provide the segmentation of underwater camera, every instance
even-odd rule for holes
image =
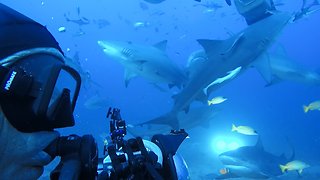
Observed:
[[[158,180],[165,179],[188,179],[189,176],[186,165],[182,157],[175,153],[182,142],[188,135],[183,129],[174,131],[173,129],[168,135],[158,134],[154,135],[150,140],[152,141],[144,140],[140,137],[137,137],[126,140],[124,138],[127,133],[126,130],[126,123],[121,117],[119,108],[108,108],[107,116],[110,120],[110,136],[108,140],[104,145],[104,158],[99,158],[98,173],[98,180],[113,179],[154,179]]]
[[[110,119],[110,133],[108,137],[108,142],[104,142],[104,147],[103,158],[98,158],[98,150],[97,145],[92,135],[85,135],[81,137],[77,135],[62,136],[55,139],[45,150],[52,158],[60,156],[61,160],[54,170],[50,174],[50,179],[74,179],[95,180],[93,179],[103,180],[130,179],[135,180],[146,179],[144,180],[153,179],[157,180],[168,179],[189,179],[189,175],[185,160],[176,152],[180,145],[188,135],[183,129],[179,130],[173,130],[168,134],[154,134],[150,141],[137,137],[126,140],[125,135],[127,134],[126,123],[121,117],[119,109],[113,108],[109,108],[106,118]]]

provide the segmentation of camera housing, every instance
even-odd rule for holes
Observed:
[[[111,138],[108,143],[104,145],[104,158],[100,159],[98,171],[99,171],[98,179],[172,179],[176,179],[182,175],[178,175],[176,166],[178,165],[177,162],[180,157],[175,157],[177,150],[182,142],[188,135],[183,129],[179,130],[172,130],[168,135],[160,134],[154,135],[150,141],[144,140],[140,137],[136,137],[127,140],[123,139],[126,134],[125,122],[121,117],[119,109],[115,109],[109,108],[106,118],[110,118],[110,136]],[[189,175],[186,167],[186,176],[187,178]],[[178,164],[180,165],[185,163],[186,162]]]

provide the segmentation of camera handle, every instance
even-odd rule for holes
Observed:
[[[72,180],[78,180],[79,178],[80,173],[81,169],[81,162],[77,154],[73,153],[75,154],[69,154],[65,156],[62,157],[60,162],[56,168],[51,172],[50,177],[51,180],[67,180],[65,179]]]
[[[51,173],[50,177],[52,180],[59,179],[69,179],[73,180],[84,179],[94,180],[97,174],[98,157],[97,146],[95,141],[92,135],[85,135],[81,137],[73,134],[73,135],[59,137],[49,144],[45,151],[53,158],[57,156],[61,156],[61,160],[57,167]]]

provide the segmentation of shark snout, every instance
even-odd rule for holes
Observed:
[[[98,40],[97,43],[101,48],[106,49],[111,49],[116,48],[114,49],[119,49],[118,45],[115,43],[114,43],[111,41]]]
[[[97,44],[102,48],[104,53],[107,55],[114,57],[119,57],[123,56],[121,54],[121,50],[117,45],[117,44],[107,41],[99,41],[101,40],[97,41]]]
[[[104,51],[106,49],[105,44],[103,41],[97,41],[97,43]]]

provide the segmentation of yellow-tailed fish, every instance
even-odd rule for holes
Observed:
[[[311,103],[307,106],[305,104],[303,107],[304,112],[306,113],[310,110],[319,110],[320,112],[320,101],[315,101]]]
[[[283,173],[289,171],[295,170],[298,171],[299,175],[300,173],[300,176],[303,170],[304,169],[310,167],[310,165],[309,165],[304,162],[298,160],[294,160],[294,161],[289,162],[285,165],[280,165],[280,168]]]
[[[256,131],[252,128],[248,126],[235,126],[233,123],[232,126],[232,131],[238,132],[238,133],[246,135],[258,135]]]
[[[219,104],[227,100],[228,99],[221,96],[217,96],[219,97],[215,97],[210,100],[208,100],[208,105],[211,106],[209,105]]]

